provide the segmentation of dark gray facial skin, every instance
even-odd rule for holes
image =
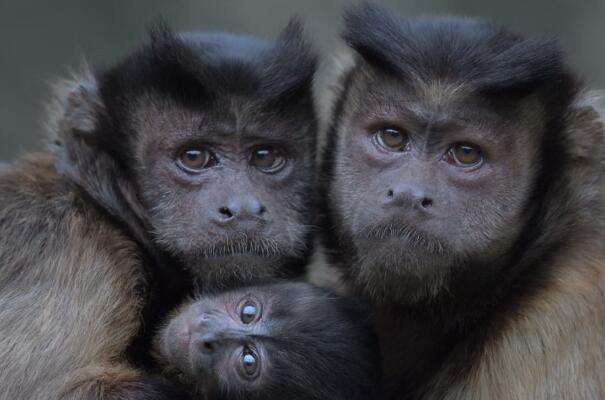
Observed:
[[[241,289],[201,298],[178,309],[156,338],[157,359],[164,365],[165,375],[171,376],[192,387],[192,391],[205,400],[260,399],[315,399],[338,400],[379,398],[381,373],[379,353],[367,310],[356,301],[338,297],[331,293],[304,283],[289,282]]]
[[[118,220],[132,230],[151,251],[175,259],[175,263],[157,262],[166,265],[181,265],[193,273],[196,283],[204,289],[219,289],[268,280],[301,275],[311,246],[311,225],[314,220],[314,200],[316,125],[311,86],[316,60],[303,36],[301,24],[293,20],[274,41],[221,33],[211,34],[200,32],[178,35],[163,27],[155,28],[149,44],[106,71],[99,72],[90,85],[80,85],[66,96],[67,122],[74,120],[68,140],[57,142],[62,146],[58,169],[78,183]]]
[[[313,124],[302,115],[288,118],[274,115],[245,101],[228,100],[205,110],[190,110],[152,97],[140,105],[133,124],[138,131],[145,132],[145,140],[138,144],[136,156],[142,163],[137,170],[141,184],[142,200],[150,211],[149,218],[160,246],[164,245],[173,253],[183,255],[191,266],[203,262],[203,268],[193,269],[200,281],[228,285],[230,281],[248,282],[264,280],[288,272],[283,269],[289,259],[303,259],[307,251],[310,215],[305,203],[313,176],[314,137],[310,133]]]
[[[334,176],[329,195],[343,243],[350,241],[356,255],[349,274],[374,300],[384,299],[404,304],[425,299],[439,293],[470,259],[475,263],[496,259],[507,251],[521,228],[521,215],[533,183],[536,146],[528,132],[539,128],[540,106],[530,98],[512,109],[503,109],[498,113],[484,106],[478,98],[468,94],[463,86],[445,81],[416,82],[412,87],[376,70],[363,65],[356,71],[344,105],[342,117],[336,134]]]
[[[173,366],[191,379],[200,391],[207,396],[213,392],[236,390],[253,390],[263,386],[267,370],[271,368],[270,358],[263,341],[258,339],[270,336],[268,326],[260,321],[271,316],[270,300],[265,293],[231,292],[215,298],[209,297],[190,304],[167,325],[159,339],[159,350],[163,358],[170,361]]]

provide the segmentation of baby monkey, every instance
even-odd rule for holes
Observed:
[[[202,297],[179,308],[156,338],[156,357],[163,366],[165,375],[179,380],[189,387],[197,397],[205,400],[264,399],[380,399],[381,373],[379,355],[366,308],[356,301],[339,297],[325,290],[300,282],[289,282],[250,287]]]

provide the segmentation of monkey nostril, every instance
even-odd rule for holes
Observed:
[[[229,219],[233,217],[233,214],[231,210],[227,207],[220,207],[219,209],[219,213],[223,215],[226,219]]]
[[[204,341],[202,344],[201,348],[202,352],[207,353],[205,354],[210,354],[214,352],[214,345],[212,342],[208,341]]]
[[[259,210],[258,215],[262,215],[266,213],[266,208],[264,206],[260,206]]]
[[[423,198],[423,200],[421,201],[421,205],[424,209],[425,208],[432,206],[433,202],[432,200],[427,198]]]
[[[387,197],[393,197],[394,193],[395,192],[391,189],[389,189],[387,193]]]

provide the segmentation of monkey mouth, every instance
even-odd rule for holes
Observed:
[[[389,223],[385,224],[368,226],[362,230],[359,236],[362,240],[377,241],[385,241],[389,239],[398,239],[409,243],[411,246],[433,254],[444,254],[448,253],[448,248],[440,239],[407,225]]]
[[[289,246],[272,239],[262,238],[260,239],[245,239],[227,240],[213,244],[201,249],[201,256],[205,258],[220,258],[238,256],[270,257],[281,256],[290,254]]]

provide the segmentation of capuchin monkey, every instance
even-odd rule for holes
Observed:
[[[377,7],[363,3],[346,14],[345,41],[355,52],[353,66],[344,72],[336,98],[324,165],[326,200],[326,244],[348,287],[373,301],[383,356],[387,399],[605,399],[605,340],[604,133],[602,120],[577,78],[570,72],[555,42],[527,39],[482,19],[458,18],[401,19]]]
[[[156,337],[156,357],[164,367],[164,373],[191,389],[192,399],[216,400],[259,399],[318,400],[356,400],[379,399],[381,388],[381,369],[378,345],[371,324],[367,307],[356,301],[339,297],[325,290],[300,282],[291,282],[244,288],[202,297],[181,307]]]
[[[315,152],[316,133],[311,90],[316,60],[303,37],[300,24],[293,21],[275,41],[225,34],[194,33],[178,35],[161,26],[153,31],[151,42],[105,71],[85,71],[57,86],[57,97],[51,111],[52,147],[47,152],[27,156],[0,169],[0,399],[178,399],[181,394],[176,386],[143,372],[157,321],[192,293],[192,280],[198,290],[215,290],[300,275],[310,250]]]

